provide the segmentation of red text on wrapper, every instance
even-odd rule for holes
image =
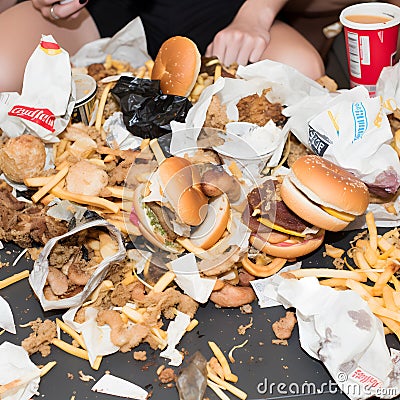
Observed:
[[[382,386],[382,381],[370,374],[364,371],[360,368],[357,368],[351,375],[350,377],[361,384],[362,384],[371,388],[379,387]]]
[[[51,132],[55,131],[54,127],[55,117],[53,113],[49,109],[43,108],[35,108],[17,105],[12,107],[12,109],[8,113],[8,115],[18,117],[26,120],[36,124]]]

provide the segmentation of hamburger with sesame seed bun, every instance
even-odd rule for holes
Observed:
[[[364,214],[368,206],[370,198],[367,186],[350,172],[317,155],[307,155],[295,160],[288,175],[284,178],[281,188],[281,198],[291,210],[299,215],[306,221],[325,230],[334,231],[339,231],[345,228],[358,216]]]
[[[187,97],[191,92],[197,80],[201,65],[201,57],[196,44],[187,37],[178,36],[174,36],[164,42],[160,48],[153,66],[151,80],[160,80],[160,87],[163,93],[179,96]]]

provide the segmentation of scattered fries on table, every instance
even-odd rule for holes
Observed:
[[[359,294],[368,304],[371,310],[383,323],[387,332],[394,333],[400,340],[400,284],[397,273],[400,269],[400,228],[392,229],[382,235],[378,234],[373,214],[369,212],[366,216],[367,229],[365,237],[357,238],[348,252],[347,256],[353,259],[354,267],[350,265],[346,258],[346,254],[339,249],[327,248],[326,256],[337,257],[340,253],[344,260],[344,264],[351,270],[323,268],[307,268],[291,271],[287,273],[282,273],[282,277],[299,279],[308,276],[313,276],[319,279],[321,285],[329,286],[339,290],[351,289]]]

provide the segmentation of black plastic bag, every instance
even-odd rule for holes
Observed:
[[[111,92],[117,99],[120,105],[125,125],[130,132],[136,136],[149,139],[157,138],[171,132],[170,122],[174,120],[180,122],[184,122],[188,111],[192,105],[186,97],[162,94],[158,80],[141,79],[122,76],[114,87]]]

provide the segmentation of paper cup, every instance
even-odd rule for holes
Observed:
[[[361,3],[350,6],[344,9],[340,15],[340,21],[344,27],[344,31],[350,80],[350,87],[354,87],[358,85],[364,85],[372,96],[375,95],[377,81],[381,72],[384,67],[393,65],[397,47],[398,34],[400,19],[400,8],[394,5],[386,3],[370,2],[372,3]]]
[[[94,109],[96,90],[97,92],[97,84],[94,78],[89,75],[85,74],[74,74],[73,77],[76,89],[76,101],[72,116],[71,117],[72,122],[75,123],[83,122],[85,125],[89,125],[92,113]]]

